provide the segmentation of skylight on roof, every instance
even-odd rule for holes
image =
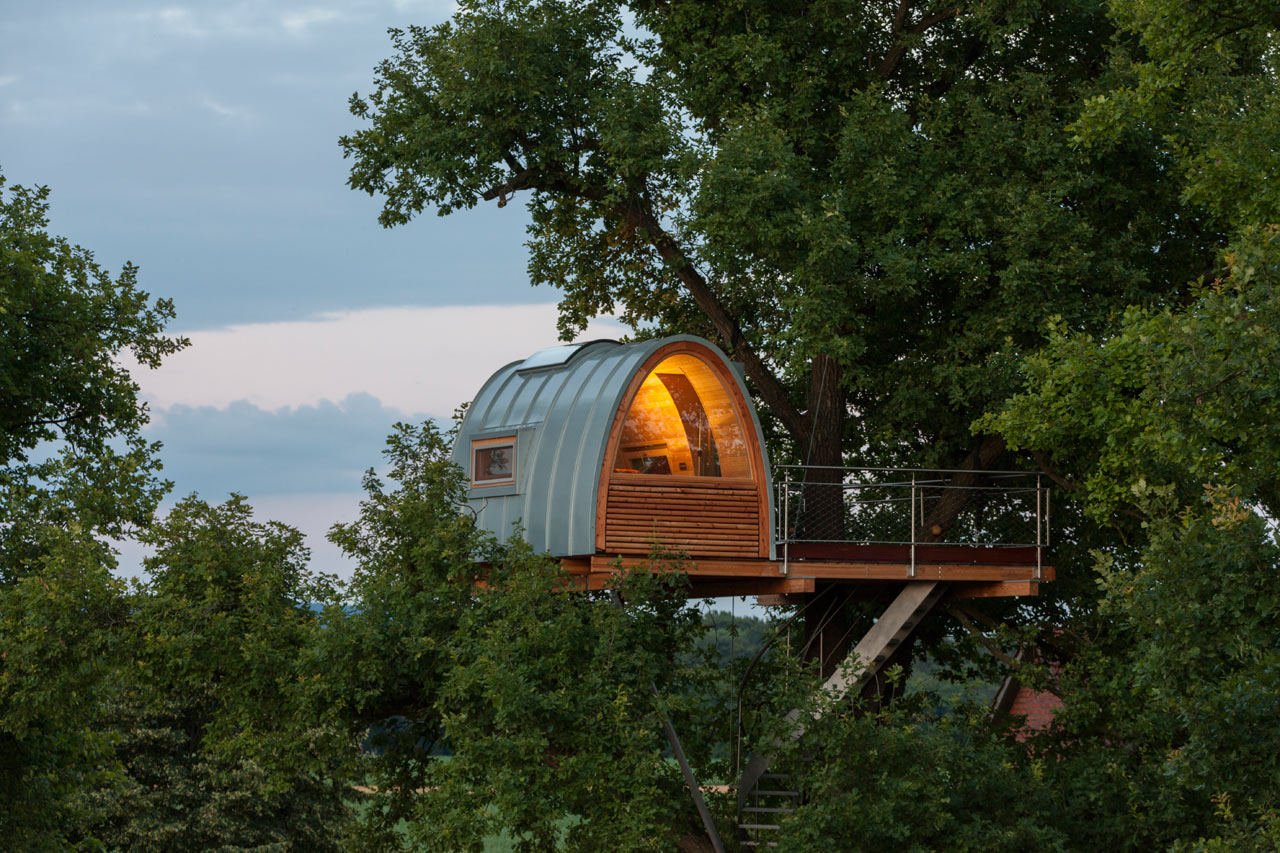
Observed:
[[[596,344],[604,343],[619,344],[615,341],[603,339],[592,341],[562,345],[546,348],[534,353],[523,361],[518,369],[521,372],[564,365],[580,351]]]

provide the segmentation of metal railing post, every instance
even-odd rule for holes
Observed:
[[[791,489],[791,480],[790,469],[785,469],[784,480],[783,511],[783,525],[782,529],[783,541],[783,560],[780,572],[781,576],[787,576],[789,571],[789,542],[791,537],[790,528],[790,516],[789,509]]]
[[[1042,576],[1043,531],[1044,531],[1042,506],[1043,500],[1042,478],[1038,473],[1036,483],[1036,562],[1035,579],[1040,580]]]
[[[915,578],[916,574],[916,495],[917,491],[916,484],[916,475],[913,471],[911,481],[910,508],[910,563],[908,573],[908,578]]]

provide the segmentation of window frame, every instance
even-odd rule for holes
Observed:
[[[470,486],[474,489],[483,489],[506,486],[513,486],[517,484],[519,458],[518,449],[518,434],[512,434],[473,439],[470,448]],[[480,451],[500,447],[509,447],[511,455],[511,473],[508,477],[477,479],[477,473],[478,455]]]

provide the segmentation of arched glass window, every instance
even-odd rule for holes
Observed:
[[[642,383],[627,413],[614,462],[614,473],[625,474],[749,478],[751,474],[748,449],[738,412],[732,398],[712,369],[696,356],[676,353],[660,362]]]

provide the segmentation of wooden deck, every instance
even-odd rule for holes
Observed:
[[[835,582],[842,583],[933,580],[957,584],[953,594],[962,597],[992,597],[1037,595],[1039,583],[1054,580],[1054,566],[1037,565],[1035,548],[990,548],[947,545],[917,545],[913,572],[909,546],[838,544],[790,544],[786,561],[751,558],[690,557],[686,567],[692,586],[690,597],[795,595],[814,592],[818,583]],[[564,567],[590,591],[606,587],[620,566],[625,569],[649,566],[649,557],[623,554],[564,559]]]

